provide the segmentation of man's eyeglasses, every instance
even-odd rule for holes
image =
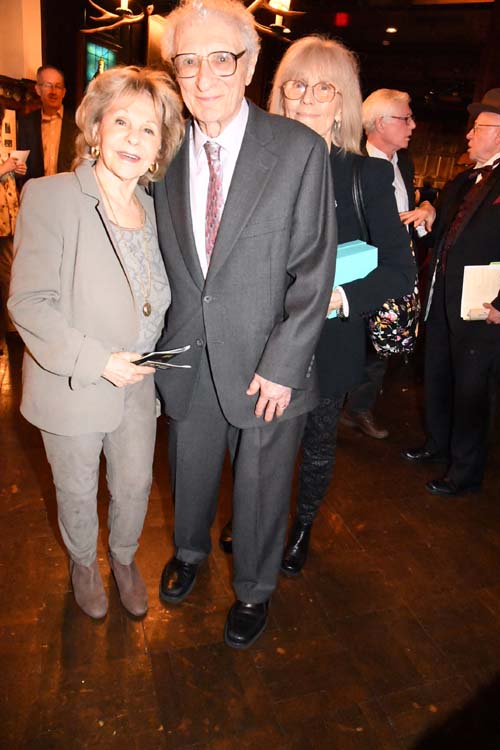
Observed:
[[[500,127],[500,124],[477,123],[476,123],[472,126],[472,129],[475,134],[479,128],[484,127]]]
[[[416,124],[415,118],[411,113],[410,115],[404,116],[384,115],[384,117],[395,119],[402,121],[404,121],[406,125],[410,125],[411,123]]]
[[[239,53],[234,53],[227,51],[215,51],[205,56],[192,53],[184,53],[176,55],[172,60],[175,71],[178,78],[194,78],[200,70],[202,61],[205,59],[212,74],[221,77],[230,77],[236,72],[237,66],[237,61],[245,54],[246,49]]]
[[[39,87],[48,90],[52,90],[61,91],[65,88],[64,84],[56,83],[55,84],[47,82],[43,82],[38,84]]]
[[[318,82],[311,86],[300,80],[290,80],[283,83],[282,88],[283,95],[290,100],[301,100],[305,95],[308,88],[310,88],[314,99],[319,103],[327,103],[332,101],[338,92],[333,84],[326,82]]]

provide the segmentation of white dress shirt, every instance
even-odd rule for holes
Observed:
[[[477,162],[475,166],[476,168],[486,166],[493,165],[496,160],[500,158],[500,152],[498,152],[483,163]],[[480,173],[476,179],[476,183],[482,180],[483,176]],[[499,164],[495,165],[494,169],[498,168]]]
[[[45,176],[57,174],[57,167],[64,108],[62,104],[61,107],[55,115],[47,115],[41,112],[41,130],[44,161],[44,172]]]
[[[366,149],[369,156],[384,159],[388,161],[392,164],[394,171],[394,179],[393,184],[395,192],[396,201],[399,213],[404,212],[409,210],[409,204],[408,193],[400,170],[398,164],[398,157],[396,152],[391,159],[382,151],[368,141],[366,144]]]
[[[209,139],[194,120],[190,132],[189,159],[189,177],[192,227],[199,261],[204,277],[206,277],[208,266],[205,245],[205,229],[206,207],[209,178],[209,172],[208,161],[204,147],[205,142],[212,140],[221,147],[220,156],[222,168],[223,204],[225,204],[248,121],[249,108],[245,98],[237,115],[222,132],[217,138]]]

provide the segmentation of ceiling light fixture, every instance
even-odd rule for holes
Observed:
[[[269,11],[275,15],[275,21],[267,26],[255,21],[255,25],[258,30],[265,34],[275,36],[282,36],[290,33],[290,29],[285,25],[284,21],[299,16],[304,15],[304,12],[290,10],[291,0],[255,0],[248,6],[248,10],[254,15],[257,10],[264,9]]]

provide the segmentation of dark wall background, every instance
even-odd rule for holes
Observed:
[[[411,147],[416,161],[418,178],[430,173],[441,184],[451,176],[461,155],[465,150],[465,133],[468,128],[467,104],[474,99],[478,100],[487,89],[500,86],[500,0],[474,4],[414,5],[412,0],[292,0],[292,9],[305,11],[305,15],[289,22],[291,40],[308,33],[323,33],[340,39],[359,54],[363,95],[381,87],[398,88],[409,92],[419,125],[413,137]],[[147,21],[108,32],[85,36],[80,29],[94,25],[87,16],[99,14],[84,0],[41,0],[43,60],[61,68],[66,74],[68,104],[75,105],[84,93],[84,48],[87,37],[117,49],[119,62],[142,64],[146,60],[147,40]],[[249,95],[255,101],[265,107],[273,72],[287,44],[281,39],[264,35],[261,55]],[[159,0],[154,3],[154,13],[166,14],[177,5],[177,0]],[[257,11],[257,20],[267,25],[275,19],[267,10]],[[349,24],[342,27],[334,24],[337,12],[349,13]],[[120,0],[100,0],[99,5],[113,12]],[[136,13],[147,4],[131,0],[131,7]],[[397,26],[397,34],[385,33],[389,26]]]

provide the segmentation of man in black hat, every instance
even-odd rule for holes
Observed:
[[[434,250],[430,268],[432,280],[426,306],[425,408],[427,440],[422,447],[405,451],[402,457],[415,462],[441,463],[448,466],[444,476],[427,483],[426,488],[433,495],[450,496],[479,489],[482,483],[486,461],[492,394],[500,363],[500,290],[494,298],[483,300],[482,319],[461,319],[461,307],[464,267],[500,262],[500,87],[487,92],[481,102],[469,105],[468,110],[476,119],[467,135],[469,156],[475,167],[457,176],[443,191],[433,232]]]

